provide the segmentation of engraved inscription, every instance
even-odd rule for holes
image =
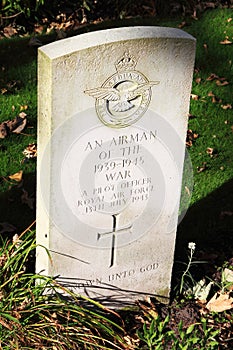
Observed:
[[[112,231],[108,232],[100,233],[97,234],[97,240],[98,240],[102,237],[112,235],[111,249],[110,266],[108,267],[112,267],[113,266],[115,261],[116,241],[116,234],[122,233],[125,232],[130,232],[130,230],[132,227],[132,225],[128,225],[128,226],[117,229],[117,215],[112,215],[113,221],[113,226]]]
[[[104,278],[102,277],[80,281],[80,282],[76,284],[77,289],[78,288],[84,288],[90,286],[95,286],[108,284],[112,282],[120,281],[124,279],[129,279],[144,273],[151,273],[154,271],[158,270],[160,266],[158,262],[153,262],[148,264],[134,268],[126,269],[128,270],[119,271],[113,274],[110,274]]]

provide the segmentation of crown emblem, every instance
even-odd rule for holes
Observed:
[[[134,56],[132,56],[127,52],[125,52],[123,56],[124,57],[122,57],[116,61],[115,66],[117,72],[123,71],[127,71],[134,70],[136,66],[137,62]]]
[[[135,69],[138,60],[127,51],[115,62],[116,73],[111,76],[100,86],[90,89],[85,90],[84,93],[96,99],[96,111],[99,118],[102,123],[109,127],[117,128],[121,128],[129,126],[137,122],[147,110],[151,101],[152,87],[160,83],[159,81],[149,81],[145,75]]]

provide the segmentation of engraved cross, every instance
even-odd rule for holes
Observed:
[[[124,233],[124,232],[129,230],[132,228],[132,224],[117,229],[117,214],[113,214],[112,216],[113,220],[113,226],[112,231],[111,231],[100,233],[97,234],[97,240],[98,240],[103,237],[106,236],[112,235],[111,248],[110,266],[108,267],[112,267],[114,264],[115,255],[116,249],[116,234],[120,233]]]

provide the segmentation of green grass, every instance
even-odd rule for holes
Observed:
[[[222,11],[211,11],[205,14],[202,19],[195,22],[187,29],[191,34],[197,38],[196,68],[199,72],[194,75],[194,79],[192,93],[199,96],[199,101],[191,100],[191,113],[196,117],[190,120],[189,127],[199,134],[199,138],[195,141],[195,146],[190,149],[190,153],[192,160],[195,177],[195,182],[192,203],[196,202],[204,197],[233,177],[232,164],[232,149],[233,143],[231,126],[233,126],[232,109],[223,110],[220,105],[232,104],[233,64],[233,45],[221,45],[219,42],[224,40],[227,35],[231,40],[233,36],[233,23],[227,21],[230,17],[230,11]],[[205,81],[213,72],[220,77],[225,77],[229,84],[225,86],[217,86],[215,81]],[[203,161],[207,163],[207,170],[201,174],[195,174],[196,168],[202,165]],[[223,101],[220,103],[212,103],[212,97],[207,95],[211,92],[216,96]],[[216,154],[212,158],[206,153],[207,147],[214,148]],[[201,78],[199,85],[195,82],[196,78]],[[203,45],[207,44],[207,50]]]
[[[24,234],[11,241],[4,242],[0,252],[0,348],[5,350],[22,349],[54,349],[59,350],[70,349],[117,349],[121,350],[126,348],[125,342],[123,338],[124,332],[122,326],[122,319],[115,313],[105,308],[101,305],[87,298],[79,298],[70,291],[58,286],[55,280],[29,273],[31,261],[35,253],[35,232],[29,229]],[[45,290],[54,292],[51,294],[44,295]]]
[[[31,262],[35,255],[35,232],[29,227],[22,235],[3,242],[0,251],[0,348],[4,350],[33,349],[47,349],[62,350],[91,349],[148,350],[190,350],[194,348],[198,350],[219,350],[219,335],[229,329],[229,320],[224,319],[225,315],[217,317],[212,316],[202,317],[192,322],[186,319],[186,325],[181,322],[174,326],[174,320],[168,315],[162,319],[157,311],[153,310],[153,304],[147,306],[142,304],[137,308],[136,313],[128,310],[123,318],[124,311],[117,313],[86,297],[80,297],[58,284],[55,279],[41,276],[31,273]],[[129,320],[130,315],[136,315],[134,323]],[[177,312],[182,309],[182,305],[177,306]],[[222,325],[221,331],[218,327],[218,323]],[[45,290],[53,292],[44,294]]]

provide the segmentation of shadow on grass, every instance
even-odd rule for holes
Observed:
[[[230,261],[233,257],[233,178],[201,200],[197,202],[189,208],[185,217],[178,227],[177,234],[175,255],[172,280],[172,295],[176,295],[174,290],[180,283],[181,277],[187,265],[190,252],[188,248],[188,242],[195,242],[196,248],[193,261],[199,261],[200,263],[194,263],[191,267],[189,271],[194,281],[198,281],[206,277],[213,279],[217,272],[217,268],[221,268],[225,263]]]
[[[197,246],[197,249],[206,249],[210,250],[212,249],[216,251],[222,250],[226,254],[226,258],[231,257],[233,249],[233,178],[201,200],[197,202],[189,208],[185,217],[178,227],[177,240],[177,254],[184,248],[187,248],[188,242],[195,242]]]
[[[23,181],[16,185],[17,184],[11,185],[9,182],[9,190],[2,193],[0,193],[0,224],[7,223],[14,226],[15,230],[10,231],[1,234],[3,239],[7,239],[12,237],[12,235],[16,233],[20,235],[35,219],[36,195],[36,177],[34,173],[33,173],[23,175]],[[2,182],[7,180],[1,179]],[[0,231],[2,228],[0,225]]]

